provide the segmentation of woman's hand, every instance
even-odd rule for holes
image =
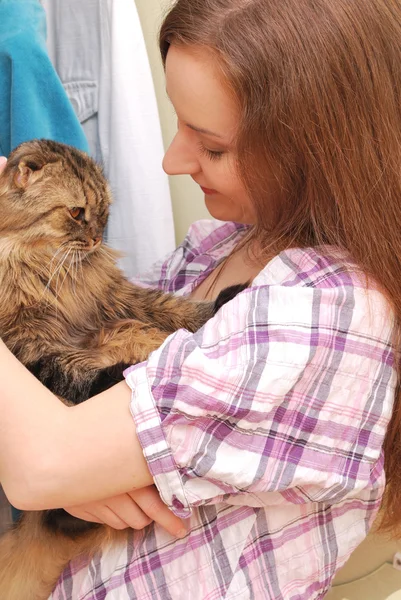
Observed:
[[[0,175],[3,170],[4,170],[7,160],[5,157],[1,156],[0,157]]]
[[[64,509],[70,514],[80,519],[92,522],[104,524],[118,530],[129,528],[138,530],[142,529],[154,521],[160,525],[173,536],[180,538],[184,537],[187,533],[184,523],[170,511],[162,501],[155,486],[150,486],[101,501],[89,503]]]

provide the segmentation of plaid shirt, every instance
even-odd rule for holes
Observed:
[[[328,247],[321,249],[291,249],[274,258],[255,279],[250,287],[228,303],[196,335],[182,329],[170,337],[147,361],[126,371],[126,379],[133,392],[131,408],[138,436],[162,499],[180,517],[189,518],[190,530],[186,539],[176,540],[156,525],[130,535],[129,544],[103,553],[86,566],[80,560],[68,566],[52,596],[52,600],[249,600],[306,600],[323,598],[335,573],[367,533],[378,510],[384,487],[382,443],[392,409],[396,379],[390,342],[394,318],[387,303],[374,286],[366,287],[366,281],[340,251]],[[203,220],[193,225],[184,243],[142,280],[142,284],[181,294],[189,294],[231,250],[245,233],[247,227]]]

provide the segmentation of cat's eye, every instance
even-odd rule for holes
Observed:
[[[70,216],[71,215],[74,219],[79,221],[83,219],[85,211],[83,208],[75,207],[71,209],[69,209]]]

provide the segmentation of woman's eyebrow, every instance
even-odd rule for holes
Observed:
[[[199,133],[216,137],[222,139],[223,137],[222,135],[218,134],[206,129],[197,127],[192,125],[188,123],[184,124],[191,129]],[[172,102],[169,94],[167,88],[165,88],[165,91],[168,98],[173,108],[175,115],[176,113],[173,103]]]
[[[196,127],[190,124],[186,123],[186,126],[195,131],[199,133],[216,137],[222,139],[223,137],[222,135],[218,134],[206,129]]]

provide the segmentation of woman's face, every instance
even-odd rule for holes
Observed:
[[[168,175],[189,174],[203,190],[207,209],[214,218],[225,221],[232,221],[254,225],[256,218],[255,212],[249,197],[235,170],[235,140],[239,123],[239,116],[237,107],[222,83],[212,55],[205,50],[194,48],[171,46],[167,55],[166,70],[167,91],[177,115],[178,131],[165,156],[162,166]]]

